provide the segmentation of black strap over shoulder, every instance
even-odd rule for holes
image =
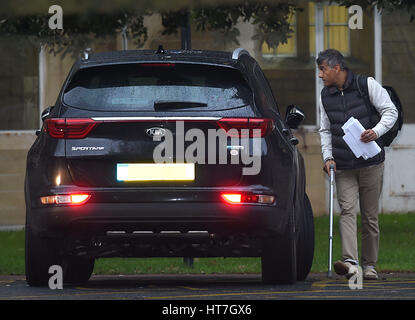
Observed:
[[[367,81],[368,77],[366,76],[361,75],[357,74],[356,77],[356,82],[358,90],[360,95],[364,100],[367,110],[368,113],[370,117],[371,125],[373,127],[376,125],[379,120],[380,117],[377,111],[374,107],[370,101],[370,100]]]
[[[357,74],[356,77],[356,81],[359,92],[362,97],[367,97],[369,96],[367,82],[367,77],[359,74]]]

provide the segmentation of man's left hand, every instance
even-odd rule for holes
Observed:
[[[377,139],[377,135],[376,134],[372,129],[367,129],[369,130],[365,130],[361,135],[361,141],[367,143],[371,141],[373,141]]]

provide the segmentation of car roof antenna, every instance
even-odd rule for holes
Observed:
[[[166,51],[161,44],[160,46],[159,44],[158,50],[157,48],[156,54],[165,54],[166,52]]]

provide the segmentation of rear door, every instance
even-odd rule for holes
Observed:
[[[135,63],[84,68],[78,71],[69,83],[63,94],[64,109],[60,119],[49,119],[46,126],[51,135],[60,135],[66,140],[66,158],[71,177],[76,185],[94,187],[169,186],[236,186],[241,179],[244,164],[241,158],[242,152],[249,152],[239,139],[241,129],[258,128],[263,135],[267,135],[274,125],[270,119],[262,119],[255,111],[252,92],[239,71],[231,67],[178,63]],[[221,127],[230,133],[223,138]]]

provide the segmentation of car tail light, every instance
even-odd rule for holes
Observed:
[[[251,138],[254,137],[264,137],[270,134],[274,127],[274,120],[267,118],[222,118],[217,121],[218,126],[228,132],[228,135],[231,136],[247,138],[248,136]],[[260,134],[256,134],[255,128],[260,130]],[[236,129],[236,133],[231,131],[231,129]],[[247,133],[246,131],[241,129],[248,129],[249,135]]]
[[[232,203],[241,203],[241,194],[222,194],[223,199],[227,202]]]
[[[81,205],[86,203],[91,197],[91,195],[87,194],[80,194],[75,194],[55,195],[49,196],[45,196],[40,198],[42,204],[46,205],[47,204],[62,204],[77,205]]]
[[[60,139],[64,138],[71,139],[83,139],[100,123],[92,119],[85,119],[65,118],[61,119],[53,118],[45,120],[45,130],[52,138],[56,138]]]
[[[254,195],[250,194],[234,193],[225,193],[221,195],[224,200],[228,203],[233,204],[253,203],[266,204],[273,204],[275,201],[275,196],[267,195]]]

